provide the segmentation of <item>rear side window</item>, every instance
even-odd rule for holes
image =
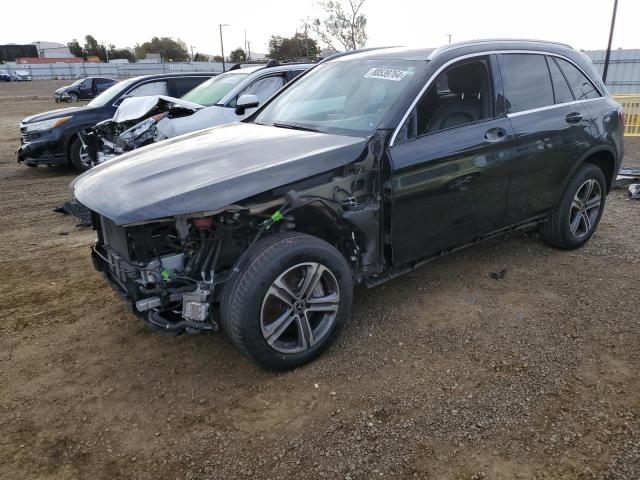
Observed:
[[[581,71],[568,61],[559,58],[555,59],[563,72],[569,83],[577,100],[596,98],[601,97],[597,90],[591,82]]]
[[[575,101],[573,95],[564,76],[557,65],[554,59],[547,56],[547,60],[551,76],[556,104],[557,104]]]
[[[537,54],[505,54],[500,56],[500,63],[506,101],[507,113],[513,113],[553,105],[554,101],[552,85],[548,67],[544,56]]]

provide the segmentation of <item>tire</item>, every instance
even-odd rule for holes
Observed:
[[[318,238],[302,233],[273,234],[259,242],[249,251],[239,267],[239,272],[230,279],[223,292],[221,300],[221,321],[225,332],[235,346],[261,367],[274,370],[288,370],[309,362],[319,356],[331,345],[350,316],[353,293],[353,281],[350,268],[342,254],[330,244]],[[311,288],[302,288],[308,279],[317,279]],[[322,297],[326,302],[317,302]]]
[[[558,248],[568,250],[579,248],[587,242],[597,228],[604,209],[607,189],[605,175],[599,167],[593,164],[586,163],[581,165],[567,187],[560,201],[551,214],[547,222],[541,226],[540,233],[543,240],[547,243]]]
[[[77,136],[71,141],[69,148],[68,158],[71,165],[75,170],[82,173],[90,169],[91,165],[83,162],[82,157],[83,144]]]
[[[68,92],[69,102],[74,103],[78,101],[79,97],[77,93],[73,92]]]

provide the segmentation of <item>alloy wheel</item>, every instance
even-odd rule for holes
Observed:
[[[595,179],[588,179],[579,187],[573,199],[569,215],[569,228],[572,235],[577,239],[581,239],[589,234],[598,217],[602,201],[602,193],[600,185]]]
[[[287,354],[299,353],[309,349],[320,342],[329,334],[338,314],[340,295],[338,283],[333,273],[324,265],[314,262],[306,262],[295,265],[278,276],[268,289],[263,300],[260,315],[260,324],[263,337],[269,346],[279,352]]]

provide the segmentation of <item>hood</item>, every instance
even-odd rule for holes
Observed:
[[[174,106],[179,106],[194,111],[205,108],[201,105],[176,98],[167,96],[158,95],[156,96],[150,96],[126,98],[119,106],[112,120],[117,123],[140,119],[151,111],[156,107],[160,107],[165,111]]]
[[[63,93],[68,91],[72,89],[72,87],[70,86],[63,86],[65,87],[61,87],[55,90],[54,93]]]
[[[365,148],[368,139],[310,132],[246,123],[235,123],[198,131],[144,147],[118,157],[90,170],[76,179],[70,186],[76,199],[92,210],[120,225],[184,214],[216,210],[263,192],[346,165],[356,160]]]
[[[24,124],[47,120],[58,118],[71,115],[78,113],[82,113],[86,112],[89,108],[80,106],[81,107],[73,107],[63,108],[41,113],[24,118],[21,122]]]

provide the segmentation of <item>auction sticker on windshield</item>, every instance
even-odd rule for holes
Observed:
[[[364,78],[382,79],[383,80],[400,81],[408,73],[407,71],[387,68],[383,68],[377,67],[369,70],[364,76]]]

